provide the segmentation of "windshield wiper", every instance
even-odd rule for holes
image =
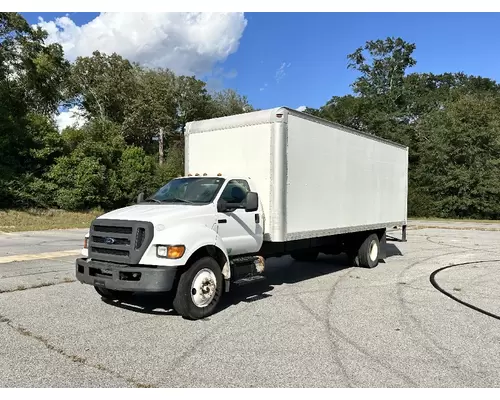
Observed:
[[[161,200],[160,200],[154,198],[150,198],[145,200],[150,202],[153,201],[159,203],[163,203],[180,202],[190,204],[196,204],[196,203],[191,201],[179,198],[172,198]]]
[[[174,198],[173,200],[185,203],[191,204],[195,204],[194,202],[187,200],[178,198]]]

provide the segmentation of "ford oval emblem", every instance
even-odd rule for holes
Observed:
[[[105,238],[105,243],[109,245],[111,245],[115,243],[115,239],[110,237],[106,237],[108,238]]]

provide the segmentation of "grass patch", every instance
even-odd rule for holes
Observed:
[[[102,211],[80,212],[72,212],[61,210],[28,210],[24,211],[10,210],[5,211],[0,211],[0,232],[9,232],[32,231],[56,229],[85,228],[89,227],[92,220],[103,213]]]
[[[416,230],[433,229],[444,230],[467,231],[479,231],[492,232],[496,232],[500,231],[500,225],[496,227],[484,227],[462,226],[464,227],[456,226],[445,226],[433,225],[419,225],[411,226],[407,229],[412,230]]]
[[[472,219],[444,218],[439,218],[423,217],[421,218],[417,217],[416,217],[409,218],[409,222],[413,221],[442,222],[451,222],[472,223],[483,223],[496,224],[500,224],[500,220],[490,220]]]

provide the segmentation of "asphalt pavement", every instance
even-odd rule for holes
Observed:
[[[0,234],[0,387],[11,387],[500,387],[500,319],[493,317],[500,315],[500,234],[493,225],[440,223],[437,230],[427,221],[415,223],[408,231],[408,242],[387,242],[388,259],[373,269],[348,268],[345,257],[322,257],[315,263],[294,262],[288,257],[267,261],[265,283],[241,288],[225,297],[220,312],[200,322],[184,320],[170,310],[167,299],[161,296],[140,296],[128,304],[104,302],[92,287],[74,281],[74,261],[82,244],[85,230],[54,231]],[[443,292],[434,287],[429,278],[437,269],[450,266],[434,275],[435,283]]]

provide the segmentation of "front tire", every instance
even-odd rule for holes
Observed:
[[[173,303],[174,310],[180,315],[186,318],[195,320],[208,317],[213,314],[219,303],[222,293],[223,283],[223,279],[220,267],[216,261],[210,257],[203,257],[192,264],[181,276],[178,283]]]

